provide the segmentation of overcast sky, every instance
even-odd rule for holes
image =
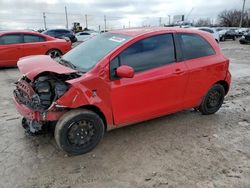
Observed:
[[[170,15],[172,20],[174,15],[184,14],[186,17],[190,13],[187,20],[194,21],[200,18],[211,18],[215,23],[218,13],[225,9],[241,9],[243,0],[0,0],[0,29],[35,29],[44,28],[43,19],[43,13],[45,11],[47,27],[50,28],[62,28],[66,26],[64,7],[67,5],[69,25],[71,27],[73,21],[80,22],[83,27],[85,27],[84,15],[87,14],[89,28],[97,29],[99,24],[103,30],[104,24],[103,18],[105,14],[107,18],[107,28],[112,29],[126,27],[133,27],[145,25],[159,25],[159,19],[161,16],[161,24],[168,23],[168,15]],[[250,8],[250,0],[246,0],[246,8]]]

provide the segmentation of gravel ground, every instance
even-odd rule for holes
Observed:
[[[230,67],[233,77],[231,89],[220,111],[214,115],[204,116],[197,112],[188,110],[164,117],[108,132],[96,149],[87,154],[79,156],[68,156],[57,148],[52,133],[35,137],[26,136],[20,123],[21,119],[14,107],[11,99],[12,95],[13,85],[20,75],[16,68],[0,70],[0,84],[2,88],[0,96],[0,187],[42,187],[46,188],[55,187],[100,187],[104,188],[117,187],[186,187],[211,188],[215,187],[250,188],[250,182],[250,65],[250,45],[241,45],[236,41],[227,41],[220,44],[225,55],[231,59]]]

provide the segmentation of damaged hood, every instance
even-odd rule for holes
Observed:
[[[44,72],[50,72],[60,74],[68,74],[77,72],[77,71],[68,67],[62,65],[57,62],[47,55],[36,55],[34,56],[30,56],[19,59],[17,65],[19,69],[22,74],[27,75],[25,76],[31,80],[32,80],[38,75]]]

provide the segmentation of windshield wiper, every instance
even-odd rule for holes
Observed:
[[[71,62],[61,58],[59,58],[58,61],[60,64],[64,65],[73,69],[77,69],[77,66],[76,66],[72,63]]]
[[[78,71],[80,73],[85,73],[87,72],[83,70],[79,67],[75,65],[69,61],[62,58],[58,58],[57,61],[57,62],[63,65]]]

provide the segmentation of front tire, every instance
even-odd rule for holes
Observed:
[[[77,110],[72,110],[64,114],[59,120],[56,125],[55,132],[55,138],[56,142],[60,149],[70,154],[77,155],[86,153],[94,149],[103,137],[104,133],[104,124],[102,119],[95,113],[89,110],[81,109],[75,109]]]
[[[212,88],[210,88],[206,95],[203,99],[201,105],[199,106],[199,110],[203,115],[207,115],[216,113],[220,108],[223,103],[225,95],[225,91],[223,86],[219,84],[215,84]]]

